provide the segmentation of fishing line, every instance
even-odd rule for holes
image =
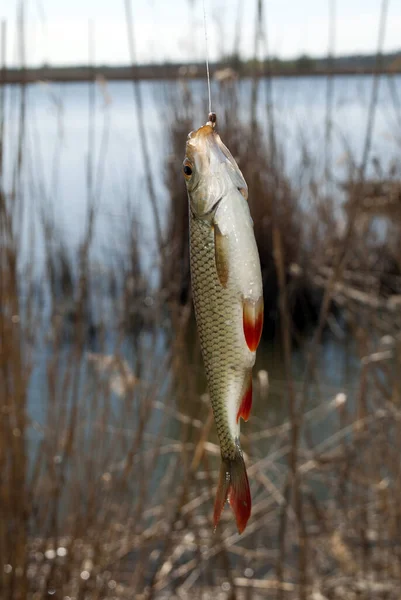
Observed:
[[[207,81],[208,87],[209,112],[210,113],[212,112],[211,107],[211,87],[210,83],[209,60],[208,45],[207,26],[206,13],[205,0],[203,0],[204,25],[205,37],[206,62]]]

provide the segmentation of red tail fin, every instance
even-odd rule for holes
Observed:
[[[216,528],[225,504],[228,500],[234,512],[239,533],[243,532],[245,528],[251,512],[251,498],[249,484],[247,476],[245,464],[240,449],[233,460],[222,457],[222,462],[220,470],[219,482],[214,507],[214,527]]]

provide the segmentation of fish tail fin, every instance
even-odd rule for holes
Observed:
[[[214,528],[216,529],[226,502],[228,500],[234,512],[239,533],[242,533],[245,528],[251,512],[251,498],[249,484],[245,465],[242,453],[239,449],[234,459],[222,457],[222,462],[220,470],[219,480],[214,507]]]

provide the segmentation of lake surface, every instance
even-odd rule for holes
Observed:
[[[43,262],[44,252],[39,216],[42,211],[53,219],[55,230],[53,244],[65,243],[70,249],[76,249],[85,231],[88,203],[88,159],[92,167],[93,197],[97,207],[93,256],[106,265],[108,256],[124,249],[124,236],[128,234],[131,222],[126,216],[132,214],[139,220],[141,243],[151,251],[143,256],[151,256],[155,241],[152,216],[144,175],[144,166],[132,85],[128,82],[113,82],[109,84],[38,84],[26,86],[26,126],[23,147],[21,193],[24,197],[23,254],[40,269]],[[327,80],[322,77],[274,78],[272,88],[276,135],[283,152],[288,174],[299,173],[303,147],[307,148],[317,171],[323,175],[327,109]],[[332,116],[332,152],[335,177],[340,181],[347,176],[347,152],[360,162],[365,140],[373,80],[371,76],[333,77]],[[184,96],[182,82],[140,82],[153,181],[163,221],[169,193],[165,181],[167,160],[171,160],[170,130],[175,111]],[[400,115],[397,97],[401,99],[401,76],[381,77],[370,155],[378,157],[385,172],[396,159],[400,146]],[[357,363],[346,342],[330,339],[323,344],[318,366],[319,378],[326,383],[313,393],[314,401],[328,400],[344,389],[351,393],[359,372]],[[18,152],[20,87],[5,86],[5,191],[10,193]],[[285,396],[285,377],[280,349],[270,345],[260,348],[256,369],[268,370],[271,387],[269,395],[270,415],[276,414],[279,422],[288,412],[283,400]],[[46,409],[44,405],[43,387],[49,354],[44,344],[31,377],[30,400],[31,417],[44,423]],[[206,119],[206,84],[200,81],[188,81],[187,85],[193,102],[194,126],[200,126]],[[240,98],[241,116],[245,123],[249,121],[252,81],[245,80],[235,83]],[[257,108],[259,123],[267,129],[268,83],[261,79]],[[293,357],[295,379],[301,386],[304,364],[302,348]],[[213,107],[219,115],[218,99],[224,97],[214,82],[212,89]],[[266,408],[255,403],[254,416],[266,419]],[[185,148],[179,156],[172,155],[180,171]],[[374,175],[374,168],[370,161],[367,174]],[[317,434],[324,437],[326,430],[321,429]],[[115,408],[119,406],[120,399],[115,399]],[[105,349],[112,351],[112,343]]]
[[[152,245],[154,238],[153,223],[144,178],[143,154],[139,136],[132,84],[128,82],[112,82],[108,84],[70,83],[64,84],[40,83],[26,86],[26,125],[22,166],[27,223],[32,223],[40,211],[53,212],[58,234],[71,245],[79,244],[85,227],[88,201],[88,157],[92,166],[93,194],[98,210],[94,251],[106,256],[108,252],[118,249],[127,225],[127,211],[132,210],[140,217],[142,242]],[[308,151],[317,171],[323,174],[325,127],[327,112],[327,79],[314,77],[273,78],[272,95],[277,139],[283,150],[287,172],[299,171],[304,146]],[[347,152],[359,163],[362,156],[373,84],[372,76],[337,76],[332,80],[332,152],[335,178],[342,181],[347,175]],[[165,184],[166,162],[172,152],[169,134],[174,112],[183,100],[183,83],[167,81],[140,82],[153,180],[161,213],[167,205],[168,191]],[[372,141],[371,157],[378,157],[385,172],[399,154],[401,114],[398,100],[401,96],[401,76],[381,76]],[[5,86],[5,189],[9,191],[17,159],[20,89],[16,86]],[[185,82],[194,103],[194,126],[200,126],[206,119],[206,83],[198,80]],[[235,84],[240,99],[241,119],[249,122],[252,81],[242,80]],[[257,110],[259,123],[267,128],[268,81],[260,80]],[[213,107],[219,116],[225,107],[218,104],[224,96],[214,81],[212,88]],[[38,263],[44,255],[39,235],[35,242]],[[25,249],[26,255],[32,256],[31,241]],[[184,147],[181,156],[174,157],[180,170]],[[375,173],[370,162],[367,175]]]

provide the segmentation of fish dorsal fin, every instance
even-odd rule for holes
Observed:
[[[237,189],[246,200],[248,200],[248,189],[245,187],[238,187]]]

